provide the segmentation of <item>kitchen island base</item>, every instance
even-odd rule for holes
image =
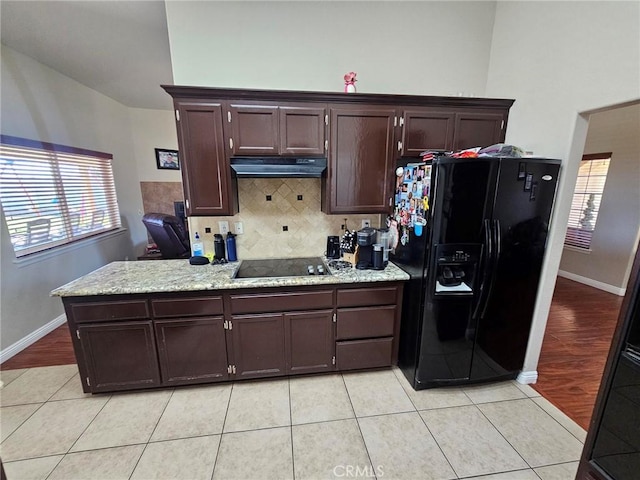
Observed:
[[[397,363],[403,282],[378,282],[369,284],[263,288],[259,292],[254,288],[219,291],[199,291],[62,297],[84,392],[89,393],[108,392],[279,376],[383,367]]]

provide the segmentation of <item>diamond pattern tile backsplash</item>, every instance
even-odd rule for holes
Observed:
[[[238,179],[239,199],[240,212],[233,217],[189,217],[189,229],[192,243],[196,231],[204,242],[205,253],[213,252],[213,233],[219,233],[218,221],[228,221],[230,230],[235,233],[235,222],[242,222],[244,233],[236,237],[238,259],[271,258],[286,258],[324,255],[326,248],[326,240],[328,235],[342,235],[341,226],[347,219],[347,227],[351,230],[361,229],[363,219],[369,219],[373,227],[379,227],[382,216],[378,214],[356,215],[327,215],[321,212],[321,180],[314,178],[287,179],[282,178],[270,179],[258,178],[254,179]],[[211,228],[211,233],[205,234],[205,227]],[[266,200],[267,195],[271,196],[271,201]],[[298,195],[302,195],[302,200],[298,200]],[[283,231],[283,226],[287,226],[287,231]]]

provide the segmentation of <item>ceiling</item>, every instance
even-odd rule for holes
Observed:
[[[171,110],[172,104],[171,97],[160,88],[160,84],[173,84],[173,79],[165,7],[164,1],[12,1],[0,0],[0,39],[3,44],[129,107]]]

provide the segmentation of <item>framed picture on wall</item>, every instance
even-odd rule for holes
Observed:
[[[155,151],[157,166],[158,169],[165,169],[178,170],[180,169],[179,162],[178,151],[174,150],[162,149],[156,148]]]

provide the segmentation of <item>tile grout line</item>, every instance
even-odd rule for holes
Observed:
[[[173,388],[167,402],[163,408],[161,413],[158,418],[154,427],[146,443],[150,443],[154,433],[156,431],[161,419],[165,412],[175,393],[176,389],[174,388]]]
[[[6,441],[25,423],[48,402],[42,402],[39,407],[35,410],[8,435],[1,443],[3,443]],[[1,407],[0,406],[0,410],[1,412],[1,408],[7,408],[14,407],[14,405],[11,405],[13,406]],[[34,405],[32,404],[23,404],[26,405]],[[24,406],[22,405],[15,405],[16,406]],[[33,458],[37,458],[39,457],[35,457]]]
[[[78,441],[97,417],[104,409],[109,402],[113,399],[113,395],[109,395],[109,397],[102,407],[101,407],[90,422],[89,421],[86,427],[85,427],[81,433],[72,444],[65,454],[65,455],[69,454],[72,449]]]
[[[7,383],[3,382],[2,381],[2,385],[0,388],[1,389],[5,388],[23,375],[32,368],[35,368],[33,367],[28,367],[30,368],[25,368],[23,372],[13,379]],[[3,371],[20,370],[18,369],[11,369],[3,370],[0,365],[0,372]]]
[[[293,428],[292,413],[291,390],[291,379],[288,375],[288,399],[289,403],[290,423],[289,427],[290,431],[291,447],[292,471],[292,478],[295,480],[295,462],[294,451],[293,442],[294,444],[293,435]]]
[[[534,470],[530,467],[526,468],[523,468],[503,471],[487,474],[474,475],[472,476],[458,477],[459,480],[467,480],[480,479],[484,478],[488,475],[492,476],[495,475],[500,475],[509,473],[527,471],[531,471],[538,478],[540,478]]]
[[[442,448],[435,435],[431,431],[428,426],[426,421],[420,413],[420,411],[417,411],[418,415],[420,419],[431,436],[448,464],[451,468],[456,478],[460,478],[458,473],[449,459]],[[450,407],[453,408],[455,407]]]
[[[498,428],[485,414],[477,405],[474,405],[481,414],[500,435],[509,445],[525,463],[531,470],[533,467],[516,448],[505,436]],[[509,400],[498,402],[488,402],[491,403],[519,402],[523,400],[527,400],[535,404],[529,397],[525,399],[519,399]]]
[[[222,425],[220,434],[220,438],[213,467],[211,475],[211,480],[213,480],[215,473],[215,468],[219,460],[219,456],[224,434],[224,427],[225,427],[229,409],[234,387],[236,382],[231,382],[230,384],[231,388],[229,393],[229,397],[227,402],[227,406],[225,410],[225,414]]]
[[[154,427],[149,437],[145,443],[141,453],[136,462],[128,478],[131,479],[139,463],[150,443],[153,436],[159,424],[161,419],[165,412],[175,392],[175,388],[171,390],[171,394],[168,399],[161,413],[158,418]]]
[[[70,378],[67,379],[60,388],[57,389],[46,401],[46,402],[51,401],[54,396],[59,392],[75,377],[76,373],[73,373]],[[77,374],[79,375],[79,370]],[[76,367],[77,369],[77,364]]]
[[[44,479],[45,480],[46,480],[50,477],[53,472],[60,464],[65,457],[67,455],[62,455],[61,457],[56,464],[46,476]]]
[[[364,446],[366,454],[372,468],[372,473],[374,477],[373,478],[377,479],[376,470],[373,463],[366,441],[363,434],[355,411],[355,407],[353,405],[346,382],[342,373],[339,375],[341,375],[346,392],[354,414],[354,418]]]
[[[584,446],[584,441],[580,439],[569,430],[561,423],[550,413],[548,412],[540,405],[532,399],[531,399],[534,404],[546,414],[552,418],[559,425],[573,437],[577,440]],[[556,408],[550,401],[543,397],[534,397],[537,398],[542,398],[550,404]],[[581,428],[577,423],[567,416],[568,419]],[[564,414],[559,408],[558,410]]]

